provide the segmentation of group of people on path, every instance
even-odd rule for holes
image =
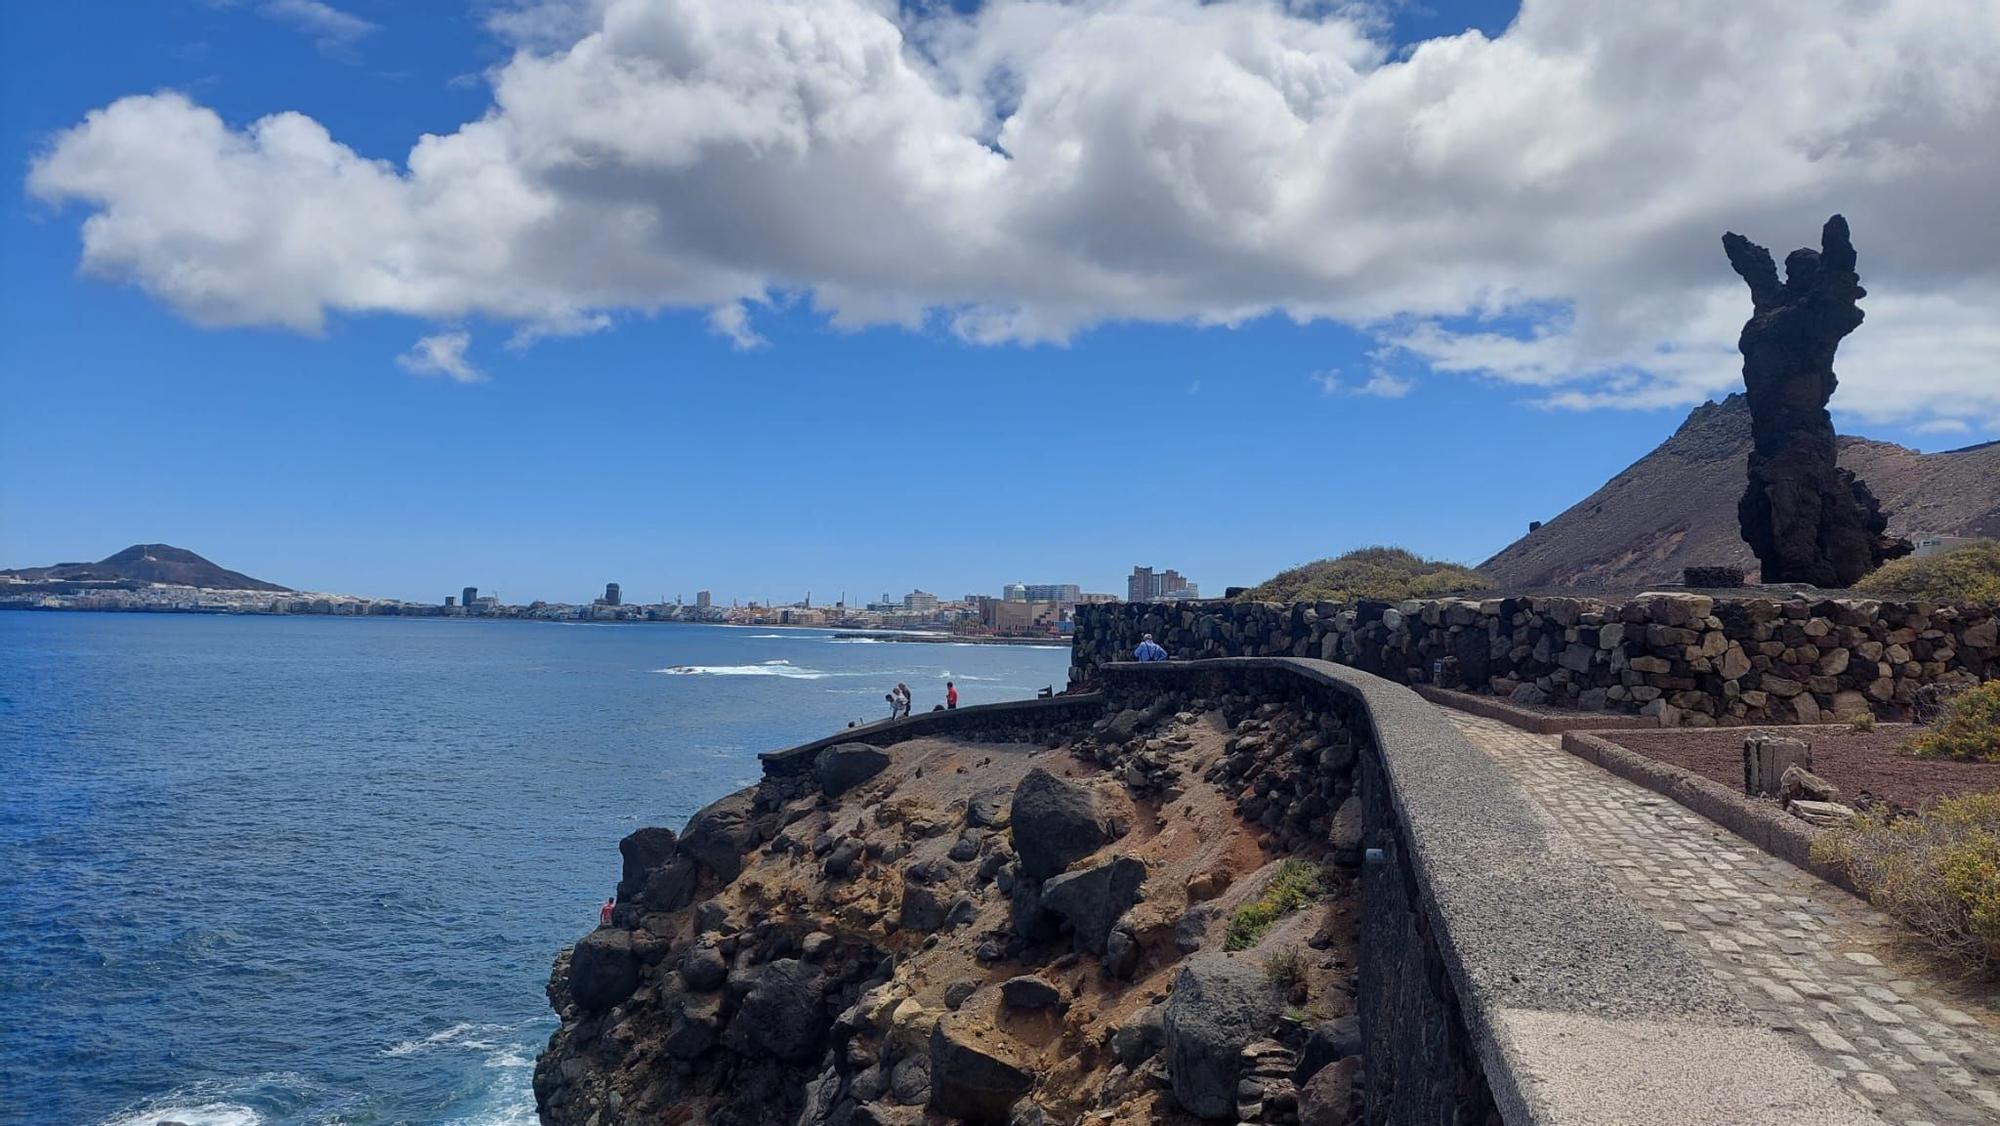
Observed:
[[[912,709],[912,694],[907,684],[899,682],[885,697],[891,708],[891,719],[909,717]],[[948,680],[946,686],[945,702],[932,710],[955,710],[958,702],[958,694],[954,682]]]

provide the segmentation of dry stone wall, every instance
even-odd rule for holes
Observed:
[[[1726,598],[1667,592],[1616,602],[1556,597],[1294,604],[1223,602],[1087,605],[1078,607],[1071,680],[1091,683],[1102,664],[1128,659],[1143,635],[1150,632],[1177,659],[1258,656],[1311,657],[1358,668],[1395,681],[1490,693],[1525,704],[1656,716],[1664,727],[1826,722],[1867,712],[1884,719],[1904,719],[1925,686],[2000,678],[2000,615],[1990,608],[1851,600]]]

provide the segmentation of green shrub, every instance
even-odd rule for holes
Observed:
[[[1917,757],[1983,762],[2000,762],[2000,681],[1991,681],[1953,695],[1943,704],[1940,718],[1907,741],[1904,750]]]
[[[1895,818],[1886,812],[1862,813],[1849,832],[1832,834],[1815,847],[1815,859],[1840,863],[1875,904],[1905,922],[1942,952],[1978,968],[2000,967],[2000,792],[1946,798],[1919,816]]]
[[[1472,569],[1448,562],[1428,560],[1401,548],[1374,546],[1286,570],[1240,596],[1242,600],[1284,602],[1325,601],[1349,602],[1363,598],[1386,601],[1439,597],[1492,587],[1490,580]]]
[[[1287,859],[1281,863],[1268,884],[1257,898],[1239,908],[1229,923],[1225,944],[1227,951],[1239,951],[1253,947],[1280,918],[1320,898],[1325,890],[1323,873],[1317,865],[1299,859]]]
[[[1855,589],[1881,597],[1955,605],[2000,604],[2000,541],[1979,540],[1922,558],[1907,558],[1891,561],[1856,582]]]

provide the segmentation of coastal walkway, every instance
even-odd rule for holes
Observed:
[[[1789,1036],[1858,1100],[1897,1126],[2000,1123],[2000,1012],[1978,986],[1963,990],[1921,968],[1918,958],[1898,950],[1898,925],[1863,901],[1765,852],[1666,798],[1562,751],[1558,736],[1528,733],[1499,721],[1444,709],[1466,738],[1514,779],[1588,858],[1601,866],[1639,909],[1673,934],[1769,1028]]]

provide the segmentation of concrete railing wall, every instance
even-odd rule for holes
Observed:
[[[819,750],[839,744],[858,743],[884,747],[910,739],[926,737],[1009,738],[1034,739],[1043,732],[1078,719],[1097,717],[1104,706],[1100,693],[1075,693],[1042,698],[930,711],[845,729],[839,733],[783,750],[759,754],[763,772],[768,777],[788,777],[808,773]]]
[[[2000,678],[2000,614],[1991,608],[1866,601],[1751,598],[1727,599],[1661,593],[1615,603],[1556,597],[1296,604],[1207,602],[1078,606],[1072,653],[1072,683],[1089,682],[1107,662],[1128,660],[1143,635],[1152,632],[1175,658],[1302,656],[1351,666],[1399,682],[1492,693],[1528,704],[1646,715],[1668,726],[1827,722],[1868,711],[1883,719],[1902,719],[1927,684]]]
[[[1559,840],[1559,831],[1491,759],[1467,743],[1442,712],[1407,688],[1326,661],[1289,658],[1238,658],[1146,664],[1106,663],[1092,669],[1110,707],[1136,706],[1165,690],[1215,698],[1231,690],[1338,715],[1359,748],[1364,819],[1359,1007],[1364,1045],[1368,1121],[1388,1124],[1673,1122],[1693,1126],[1788,1121],[1845,1124],[1872,1121],[1797,1049],[1744,1011],[1691,953],[1631,905],[1604,874]]]

